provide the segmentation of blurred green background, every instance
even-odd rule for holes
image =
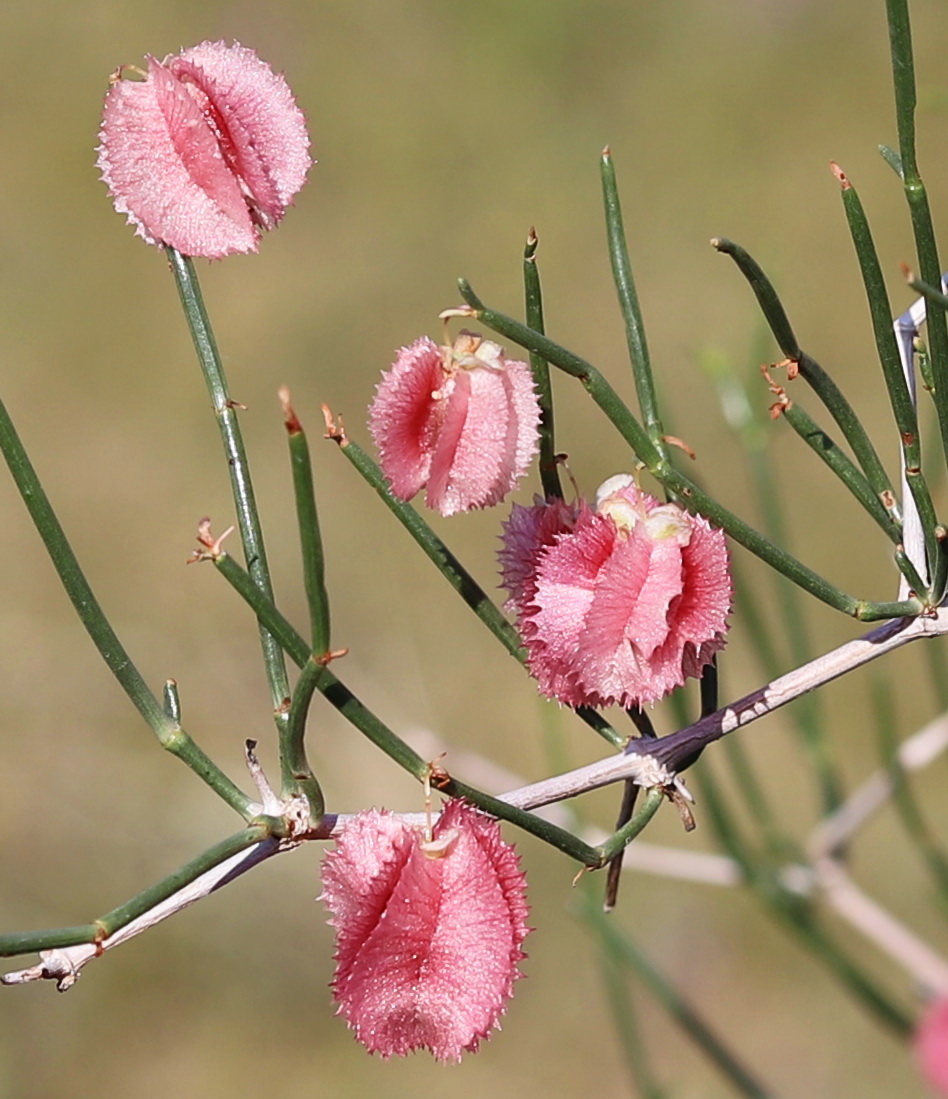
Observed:
[[[600,365],[624,394],[631,388],[605,249],[596,158],[611,143],[652,354],[667,397],[666,427],[696,448],[705,485],[747,514],[750,478],[699,364],[712,351],[744,374],[778,351],[764,340],[748,287],[706,241],[725,234],[747,246],[776,279],[802,342],[846,387],[894,472],[895,439],[874,355],[866,309],[829,160],[837,159],[862,192],[899,312],[911,302],[896,266],[913,255],[899,183],[874,150],[895,138],[883,0],[685,0],[672,4],[561,0],[342,0],[13,3],[0,10],[2,308],[0,386],[97,593],[149,683],[178,679],[188,731],[241,782],[243,739],[258,737],[266,765],[276,766],[255,629],[244,608],[208,566],[184,568],[201,515],[227,527],[233,511],[213,420],[166,265],[113,211],[94,167],[99,111],[111,70],[212,38],[238,39],[285,72],[309,120],[318,165],[283,225],[254,256],[199,266],[250,451],[280,600],[289,617],[305,622],[277,386],[286,383],[313,438],[337,644],[351,648],[339,674],[396,731],[426,730],[530,779],[603,755],[602,744],[580,723],[537,700],[534,688],[451,593],[331,444],[320,444],[320,402],[328,402],[365,445],[364,409],[395,348],[437,328],[463,274],[492,306],[518,312],[522,239],[537,225],[550,335]],[[365,1055],[330,1007],[331,937],[320,905],[317,846],[280,858],[91,967],[67,997],[45,984],[0,991],[0,1099],[193,1096],[428,1095],[631,1094],[600,984],[596,951],[574,912],[572,863],[522,837],[536,930],[504,1031],[459,1067],[436,1066],[424,1055],[388,1065]],[[5,930],[81,923],[109,909],[237,827],[225,807],[153,741],[85,638],[6,474],[1,476],[0,925]],[[617,916],[781,1095],[921,1095],[909,1058],[743,894],[627,875]],[[785,493],[794,551],[853,593],[891,599],[898,583],[885,544],[779,421],[772,461]],[[421,793],[317,700],[309,738],[332,811],[421,808]],[[940,0],[913,3],[921,100],[921,162],[937,217],[948,202],[948,14]],[[858,880],[939,947],[946,941],[928,881],[887,813],[854,846]],[[630,463],[578,386],[557,378],[561,446],[585,492]],[[793,832],[807,834],[816,800],[783,714],[744,733]],[[849,782],[875,769],[866,670],[823,694],[834,751]],[[681,1097],[717,1097],[731,1092],[649,1000],[639,1010],[661,1074]],[[498,512],[435,523],[485,585],[494,589]],[[935,708],[921,653],[911,649],[890,661],[902,729],[915,730]],[[737,696],[762,678],[739,619],[723,667],[725,692]],[[814,654],[855,634],[851,623],[816,604],[809,608]],[[699,831],[686,840],[669,812],[647,839],[709,849],[699,804]],[[618,799],[614,789],[576,806],[588,822],[608,826]],[[904,976],[855,942],[869,967],[912,1004]],[[943,827],[935,796],[946,770],[941,763],[919,781]],[[744,560],[770,614],[764,570]]]

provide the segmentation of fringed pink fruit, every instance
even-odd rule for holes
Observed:
[[[311,163],[305,120],[282,76],[274,73],[250,48],[209,41],[159,61],[149,56],[145,80],[121,79],[121,70],[106,96],[97,162],[118,212],[125,214],[146,242],[173,247],[185,255],[219,258],[231,253],[256,251],[262,230],[274,228],[303,184]]]
[[[663,505],[637,488],[632,477],[620,476],[608,480],[599,490],[596,509],[553,501],[515,508],[505,527],[501,559],[503,579],[529,658],[529,666],[543,693],[571,706],[640,706],[660,698],[700,671],[724,645],[732,594],[728,557],[723,533],[673,504]]]
[[[427,843],[422,832],[388,812],[372,810],[359,814],[348,824],[323,862],[323,893],[336,933],[337,968],[332,987],[339,1009],[366,1048],[386,1058],[426,1047],[440,1061],[459,1061],[464,1051],[474,1052],[499,1022],[518,976],[526,925],[525,877],[513,847],[502,839],[498,822],[460,800],[447,804]]]
[[[923,1077],[936,1094],[948,1097],[948,998],[943,997],[934,1001],[923,1015],[915,1034],[914,1043],[916,1058]]]
[[[450,348],[440,348],[426,336],[400,349],[390,370],[384,373],[370,409],[370,429],[380,453],[380,463],[395,496],[406,501],[426,487],[426,505],[445,516],[495,504],[516,487],[538,447],[539,406],[528,364],[506,359],[500,345],[463,332]]]

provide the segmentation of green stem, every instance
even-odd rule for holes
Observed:
[[[799,366],[799,372],[816,393],[840,428],[875,493],[892,515],[893,521],[899,522],[896,494],[882,463],[857,415],[837,385],[818,363],[803,351],[798,342],[783,306],[772,284],[756,261],[740,246],[724,238],[714,238],[711,243],[716,250],[730,256],[735,262],[756,296],[764,316],[783,354]]]
[[[0,935],[0,957],[9,957],[62,947],[96,943],[115,933],[205,873],[239,852],[267,840],[269,832],[265,824],[257,823],[221,841],[159,882],[89,924],[65,928],[13,933]],[[280,848],[274,844],[274,853]]]
[[[230,396],[219,354],[192,260],[168,246],[166,251],[203,375],[212,401],[227,459],[238,522],[247,567],[254,581],[271,600],[273,592],[251,478],[234,402]],[[261,628],[261,641],[276,725],[281,732],[287,720],[285,705],[290,693],[283,655],[277,642]]]
[[[0,446],[18,489],[69,598],[87,632],[109,669],[165,750],[179,758],[229,805],[246,818],[251,801],[210,759],[168,713],[149,688],[119,640],[88,583],[63,529],[39,480],[5,406],[0,401]]]
[[[893,543],[900,544],[902,533],[901,526],[895,519],[891,511],[885,507],[865,476],[824,430],[818,426],[801,405],[793,401],[781,409],[781,416],[814,453],[823,461],[842,482]],[[912,570],[915,581],[914,588],[921,593],[926,590],[926,586]]]
[[[832,757],[831,746],[821,714],[821,696],[816,692],[800,698],[791,710],[798,737],[810,768],[818,783],[824,812],[831,812],[841,801],[843,783]],[[784,626],[783,632],[791,666],[799,666],[809,660],[812,649],[805,611],[799,588],[786,582],[782,577],[773,575],[772,579],[778,615]],[[749,466],[765,534],[777,543],[788,544],[791,536],[780,494],[773,473],[773,463],[762,453]],[[772,659],[764,665],[768,679],[775,679],[783,668]],[[782,837],[782,842],[773,844],[771,849],[785,852],[788,848],[787,837]],[[763,658],[768,652],[767,646],[759,645],[757,651]],[[745,607],[753,600],[746,598],[742,601]]]
[[[907,283],[911,288],[924,297],[930,302],[938,306],[941,312],[948,310],[948,296],[934,286],[923,279],[913,278]],[[926,318],[930,321],[926,313]]]
[[[411,505],[394,497],[390,491],[381,469],[357,443],[332,435],[344,455],[363,478],[374,490],[448,582],[481,621],[519,663],[524,664],[526,657],[517,631],[438,536]],[[623,748],[628,740],[595,711],[582,706],[575,713],[590,727],[615,747]]]
[[[640,834],[655,815],[663,802],[665,796],[661,788],[653,788],[648,791],[647,796],[638,811],[634,813],[627,823],[599,846],[600,857],[598,865],[605,866],[629,845],[633,839]]]
[[[600,848],[589,845],[570,832],[525,810],[513,806],[457,779],[450,778],[445,782],[436,784],[439,791],[449,796],[463,798],[495,817],[509,822],[540,839],[591,869],[599,869],[603,864]]]
[[[421,757],[369,710],[326,666],[313,678],[315,689],[365,736],[396,763],[422,783],[432,777],[432,765]],[[596,868],[601,865],[600,850],[585,843],[566,830],[451,777],[442,782],[435,782],[437,789],[448,796],[463,797],[498,818],[507,820],[587,865]],[[279,642],[295,664],[303,669],[311,655],[306,642],[252,581],[247,572],[228,554],[222,553],[213,559],[217,569],[254,611],[258,618]]]
[[[540,355],[530,352],[530,363],[540,405],[540,438],[539,469],[543,494],[546,499],[563,499],[563,494],[559,476],[559,464],[556,457],[553,402],[549,365]],[[544,332],[542,293],[536,257],[538,242],[535,230],[531,229],[528,235],[523,258],[523,270],[525,297],[525,312],[527,325],[537,331]]]
[[[393,496],[380,468],[356,442],[334,437],[342,453],[395,516],[452,587],[508,652],[522,662],[523,656],[520,638],[516,630],[444,543],[411,505]]]
[[[902,181],[910,212],[918,257],[920,278],[932,286],[940,286],[941,268],[927,195],[918,170],[915,142],[915,119],[916,97],[912,40],[907,0],[887,0],[886,6],[888,19]],[[935,382],[934,399],[944,452],[948,456],[948,327],[944,313],[938,312],[927,318],[930,363]]]
[[[613,276],[626,329],[627,344],[641,413],[650,439],[662,458],[667,461],[667,449],[664,439],[664,429],[659,415],[657,398],[643,322],[632,271],[624,229],[620,202],[611,152],[607,147],[603,152],[600,163],[609,252]]]
[[[312,697],[326,668],[311,656],[303,666],[294,691],[284,738],[280,746],[280,756],[283,798],[300,791],[309,803],[311,827],[316,829],[325,811],[325,804],[320,786],[310,767],[305,750],[305,737],[306,723]]]
[[[325,584],[325,566],[313,480],[311,459],[306,435],[289,402],[289,393],[286,389],[280,391],[287,431],[302,558],[305,588],[311,623],[312,651],[318,654],[327,653],[330,647],[330,611],[328,595]]]
[[[623,934],[616,925],[614,919],[602,913],[587,891],[582,894],[582,915],[599,935],[602,946],[607,951],[614,965],[632,970],[638,978],[697,1047],[701,1049],[739,1094],[757,1099],[768,1099],[771,1093],[746,1069],[690,1004],[680,995],[671,983],[652,963],[646,954],[628,934]]]
[[[917,507],[925,542],[929,568],[933,569],[938,556],[934,533],[937,521],[931,495],[922,472],[920,435],[916,410],[903,369],[898,346],[891,322],[892,312],[888,294],[867,218],[858,194],[846,176],[834,164],[834,170],[841,185],[844,206],[865,287],[880,363],[899,435],[907,484]]]
[[[511,318],[484,307],[468,284],[462,279],[458,288],[479,321],[523,347],[539,352],[553,365],[580,380],[583,385],[652,475],[687,508],[704,516],[759,558],[825,603],[861,621],[918,615],[925,605],[917,598],[890,602],[858,600],[842,591],[765,538],[746,523],[705,493],[682,473],[664,462],[643,429],[599,371],[583,359]]]

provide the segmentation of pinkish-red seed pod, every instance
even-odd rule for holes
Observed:
[[[498,822],[457,799],[447,804],[427,843],[422,832],[386,811],[369,810],[351,819],[322,863],[323,893],[336,934],[336,971],[332,986],[341,1013],[369,1051],[387,1058],[426,1048],[440,1061],[459,1061],[464,1051],[474,1052],[499,1021],[519,973],[528,909],[525,897],[525,877],[513,847],[502,839]]]
[[[914,1048],[917,1062],[923,1077],[936,1094],[948,1097],[948,998],[942,997],[933,1002],[922,1015],[914,1037]]]
[[[640,706],[657,700],[701,671],[724,645],[732,596],[728,557],[723,533],[674,504],[663,505],[636,487],[633,478],[624,475],[609,479],[598,491],[595,510],[558,501],[538,502],[528,509],[516,505],[505,527],[500,557],[508,609],[516,614],[531,671],[544,694],[570,706]]]
[[[117,208],[149,243],[171,246],[186,255],[219,258],[231,253],[256,251],[262,230],[274,228],[303,184],[311,162],[305,121],[282,75],[277,74],[250,49],[221,42],[206,42],[160,61],[149,57],[145,80],[116,78],[106,96],[97,162]]]
[[[395,496],[407,501],[425,487],[427,506],[446,516],[496,504],[515,488],[537,450],[540,411],[531,372],[527,363],[507,359],[498,344],[463,331],[451,348],[441,348],[425,336],[399,351],[390,369],[383,374],[370,409],[369,426],[380,454],[380,463]]]

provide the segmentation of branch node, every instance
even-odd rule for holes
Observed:
[[[224,553],[221,547],[223,542],[235,529],[233,525],[228,528],[218,538],[214,538],[211,529],[211,521],[208,516],[199,521],[197,539],[200,548],[194,550],[187,562],[188,564],[208,560],[217,561]]]
[[[324,419],[326,431],[325,438],[333,440],[342,447],[347,446],[349,441],[346,434],[343,419],[341,415],[338,418],[338,424],[328,405],[322,403],[321,408]]]

